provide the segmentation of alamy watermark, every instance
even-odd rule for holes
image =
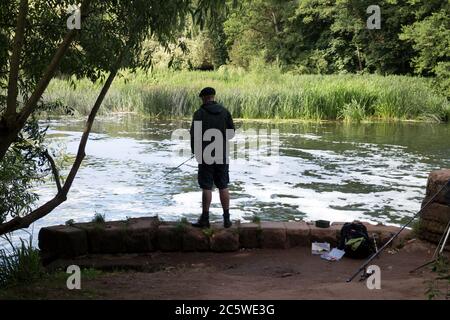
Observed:
[[[235,160],[240,162],[244,165],[249,163],[256,164],[260,164],[261,169],[273,171],[277,172],[279,165],[280,148],[279,129],[258,129],[250,128],[245,130],[241,129],[234,130],[230,129],[223,132],[217,129],[210,129],[202,131],[202,121],[195,121],[193,127],[193,138],[191,141],[191,132],[186,129],[178,129],[173,132],[171,138],[174,143],[172,148],[174,164],[179,161],[179,157],[186,158],[194,154],[198,163],[211,164],[223,164]]]
[[[69,16],[67,19],[66,23],[67,27],[70,31],[75,29],[80,30],[81,28],[81,5],[79,4],[77,5],[70,5],[67,9],[66,11]]]
[[[381,288],[381,270],[379,266],[375,265],[370,265],[372,266],[368,266],[366,271],[369,276],[366,281],[366,285],[369,290],[373,290],[375,289],[380,290]]]
[[[371,5],[367,8],[366,13],[371,15],[368,17],[366,25],[367,25],[367,29],[372,30],[377,30],[381,29],[381,10],[380,6],[376,5]]]
[[[73,289],[80,290],[81,288],[81,270],[79,266],[75,265],[70,265],[65,272],[71,275],[67,278],[66,285],[69,290],[75,290]]]

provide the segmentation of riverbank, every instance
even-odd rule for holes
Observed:
[[[434,249],[432,245],[417,240],[408,243],[400,250],[386,250],[380,258],[373,262],[381,268],[381,290],[369,290],[364,282],[359,282],[357,277],[351,284],[344,281],[361,265],[361,260],[343,259],[337,262],[328,262],[310,254],[310,248],[300,247],[283,250],[264,249],[242,250],[230,253],[192,252],[167,253],[159,252],[137,255],[92,255],[77,259],[61,260],[52,266],[58,268],[71,264],[75,264],[88,268],[96,267],[98,270],[88,269],[82,272],[81,290],[68,290],[66,286],[67,274],[63,271],[55,273],[48,278],[31,285],[11,288],[0,293],[0,299],[191,299],[195,300],[208,299],[249,299],[254,300],[275,299],[427,299],[428,281],[436,277],[426,268],[415,274],[408,273],[411,269],[429,260]]]
[[[345,74],[347,75],[299,75],[284,73],[277,69],[269,68],[250,72],[226,68],[211,72],[189,71],[174,72],[166,70],[159,70],[149,73],[138,71],[134,74],[124,71],[122,77],[116,79],[102,106],[101,113],[106,114],[113,112],[135,112],[153,118],[177,118],[190,117],[200,103],[197,96],[200,89],[205,86],[212,86],[217,89],[219,101],[226,105],[235,118],[252,119],[291,119],[312,121],[335,120],[350,122],[406,120],[431,121],[448,121],[450,113],[450,106],[447,99],[433,90],[428,79],[415,77]],[[100,89],[100,83],[92,84],[85,79],[71,81],[55,79],[51,83],[45,95],[46,101],[59,101],[73,109],[77,115],[87,115]]]

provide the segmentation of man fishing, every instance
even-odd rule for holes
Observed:
[[[229,145],[228,140],[234,137],[235,128],[232,117],[229,111],[215,101],[216,90],[210,87],[203,88],[199,95],[202,101],[202,105],[194,114],[190,130],[191,138],[191,151],[195,156],[198,163],[198,181],[199,185],[202,190],[202,213],[197,222],[192,224],[194,227],[207,228],[210,226],[209,219],[209,210],[212,198],[213,183],[219,190],[220,199],[223,210],[223,220],[225,229],[231,227],[232,223],[230,219],[229,206],[230,199],[228,186],[229,182]]]

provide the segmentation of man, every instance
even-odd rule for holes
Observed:
[[[232,224],[230,220],[229,205],[230,199],[228,187],[229,179],[229,151],[228,140],[233,137],[235,128],[232,117],[229,111],[215,101],[216,92],[213,88],[208,87],[201,90],[199,96],[202,100],[202,105],[194,114],[190,131],[191,135],[191,151],[195,155],[198,162],[198,181],[199,185],[202,190],[202,214],[197,223],[191,224],[195,227],[204,228],[209,228],[209,210],[211,202],[213,184],[219,189],[220,199],[223,210],[223,220],[225,228],[229,228]]]

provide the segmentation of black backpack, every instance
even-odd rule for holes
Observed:
[[[341,233],[340,240],[338,248],[345,251],[345,256],[352,258],[361,259],[368,257],[375,252],[373,244],[368,235],[367,229],[362,223],[358,222],[354,222],[352,223],[345,223],[341,229]]]

